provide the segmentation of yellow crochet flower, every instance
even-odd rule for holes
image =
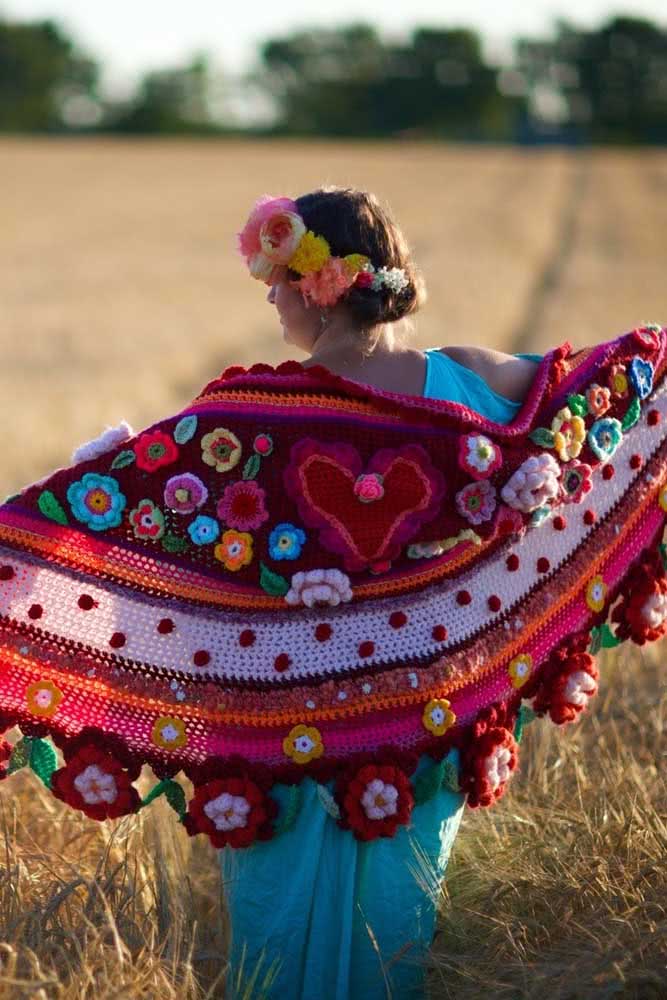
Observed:
[[[234,433],[228,429],[218,427],[201,438],[202,459],[205,463],[215,468],[218,473],[228,471],[236,465],[240,460],[242,449],[241,443]]]
[[[299,764],[304,764],[323,755],[324,749],[320,732],[316,727],[310,727],[300,724],[291,729],[283,741],[283,752]]]
[[[350,275],[356,275],[370,260],[368,257],[362,254],[349,254],[343,258],[343,264]]]
[[[660,506],[663,510],[667,512],[667,486],[663,486],[660,490],[658,496],[658,501]]]
[[[63,697],[62,691],[54,684],[49,680],[40,680],[29,685],[26,689],[26,698],[28,709],[35,715],[46,717],[50,717],[55,714]]]
[[[520,654],[512,659],[508,667],[508,671],[513,687],[519,688],[527,682],[531,674],[533,663],[532,657],[528,654]]]
[[[589,608],[595,612],[599,612],[603,609],[607,592],[607,587],[601,575],[596,575],[588,584],[586,590],[586,602]]]
[[[316,236],[310,229],[302,237],[295,252],[287,263],[289,268],[296,271],[302,275],[318,271],[322,268],[331,255],[329,245],[324,237]]]
[[[153,727],[151,736],[154,743],[158,746],[165,749],[172,749],[184,746],[187,742],[187,736],[185,730],[185,724],[182,719],[166,716],[161,716],[156,721]]]
[[[554,434],[554,447],[558,453],[561,461],[566,462],[577,457],[581,451],[586,435],[585,421],[579,415],[573,415],[568,407],[563,407],[553,418],[551,428]]]
[[[456,716],[451,709],[450,702],[445,699],[432,699],[426,705],[423,712],[422,721],[425,728],[435,735],[440,736],[444,734],[456,721]]]

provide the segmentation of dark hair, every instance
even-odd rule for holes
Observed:
[[[365,254],[375,267],[404,268],[409,284],[399,293],[383,286],[379,291],[353,286],[343,299],[352,319],[365,331],[379,324],[395,322],[417,311],[426,301],[425,283],[413,264],[405,237],[386,209],[372,193],[333,186],[326,186],[297,198],[295,204],[308,229],[327,240],[333,256],[344,256],[354,253]],[[295,280],[301,276],[290,272]]]

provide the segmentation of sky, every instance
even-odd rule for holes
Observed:
[[[362,21],[375,25],[382,37],[405,38],[415,25],[475,28],[481,33],[485,58],[500,62],[510,62],[512,37],[548,37],[557,18],[564,17],[579,27],[594,27],[616,14],[645,16],[667,29],[667,8],[664,0],[624,0],[618,4],[603,0],[536,0],[502,3],[497,0],[412,0],[408,3],[383,0],[339,0],[323,9],[309,0],[284,0],[280,3],[257,0],[251,3],[211,0],[123,0],[96,2],[89,0],[0,0],[0,16],[14,20],[54,19],[63,24],[82,48],[104,64],[103,83],[106,92],[118,95],[130,92],[144,71],[180,65],[195,52],[207,52],[218,67],[230,75],[240,74],[254,63],[259,42],[270,37],[283,37],[303,27],[337,25]]]

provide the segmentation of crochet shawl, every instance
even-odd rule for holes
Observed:
[[[536,713],[562,724],[576,719],[598,687],[594,655],[601,645],[654,640],[667,631],[667,590],[661,541],[667,509],[666,330],[651,324],[579,351],[567,342],[544,355],[522,408],[510,425],[497,424],[459,403],[385,392],[297,362],[229,368],[181,411],[26,488],[0,505],[0,732],[19,726],[13,746],[0,739],[1,775],[30,764],[57,797],[97,820],[124,815],[164,793],[190,834],[206,833],[216,846],[243,847],[278,834],[294,821],[303,777],[316,780],[324,807],[360,840],[389,835],[443,785],[463,791],[472,807],[496,801],[517,765],[521,726]],[[135,784],[145,763],[156,781],[142,799]],[[271,791],[276,782],[290,787],[286,808]]]

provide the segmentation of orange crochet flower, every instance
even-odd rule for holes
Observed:
[[[532,671],[533,663],[532,657],[528,654],[519,654],[511,660],[507,670],[511,680],[512,685],[517,689],[524,685],[528,680]]]
[[[422,721],[425,728],[435,735],[440,736],[444,734],[456,721],[456,715],[451,709],[450,702],[446,699],[432,699],[426,705],[423,712]]]
[[[320,757],[324,752],[324,748],[321,735],[317,728],[299,724],[291,729],[283,741],[283,750],[285,754],[293,759],[296,763],[303,764]]]
[[[603,609],[607,592],[607,587],[601,575],[596,575],[589,582],[586,588],[586,602],[589,608],[595,612],[599,612]]]
[[[221,561],[226,568],[231,571],[236,571],[249,564],[253,557],[253,542],[252,535],[246,532],[242,532],[232,529],[223,532],[221,542],[215,546],[214,552],[215,558]]]
[[[591,413],[598,417],[604,414],[610,408],[610,402],[611,390],[606,387],[602,387],[596,383],[592,383],[586,391],[586,398],[589,409]]]

